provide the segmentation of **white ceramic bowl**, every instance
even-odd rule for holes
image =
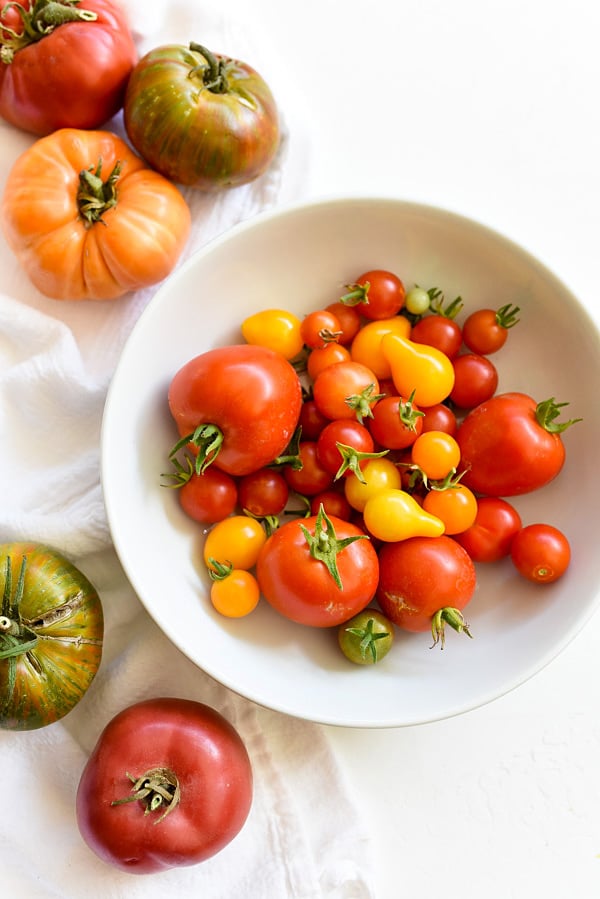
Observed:
[[[552,660],[585,624],[599,603],[600,559],[597,542],[600,351],[599,332],[581,304],[553,274],[518,246],[480,224],[440,209],[389,199],[350,198],[305,204],[262,215],[231,230],[188,260],[159,290],[136,325],[122,355],[107,400],[102,433],[102,474],[107,513],[116,549],[132,585],[151,616],[180,650],[210,675],[234,691],[266,707],[316,722],[357,727],[391,727],[435,721],[477,707],[515,688]],[[510,562],[478,567],[478,588],[466,614],[474,639],[448,632],[445,650],[430,649],[430,634],[410,635],[398,631],[395,646],[383,663],[366,669],[347,662],[338,650],[332,631],[297,626],[281,617],[264,602],[247,618],[230,621],[214,612],[207,595],[209,583],[201,563],[202,530],[181,512],[175,491],[160,486],[175,434],[165,401],[170,380],[180,366],[205,349],[242,340],[238,325],[247,314],[269,307],[285,307],[299,315],[337,299],[344,285],[376,266],[394,270],[407,285],[438,286],[449,299],[462,295],[466,312],[481,306],[519,305],[522,319],[495,360],[500,372],[499,391],[518,390],[568,403],[568,416],[584,419],[564,434],[568,462],[558,478],[542,491],[514,500],[525,522],[547,521],[564,530],[572,543],[572,563],[567,574],[553,585],[536,586],[517,576]]]

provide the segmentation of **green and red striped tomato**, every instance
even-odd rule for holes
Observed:
[[[248,183],[266,171],[278,148],[280,137],[278,111],[270,88],[259,74],[246,63],[213,53],[206,48],[192,42],[189,47],[176,44],[157,47],[141,58],[130,76],[124,103],[124,124],[131,143],[149,165],[172,181],[206,191]]]
[[[95,589],[82,572],[57,551],[44,544],[21,542],[0,545],[0,592],[3,596],[0,618],[0,727],[11,730],[29,730],[46,726],[63,717],[79,702],[92,682],[101,661],[104,625],[101,601]]]

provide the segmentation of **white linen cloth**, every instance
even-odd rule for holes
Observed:
[[[107,388],[124,342],[156,288],[141,291],[111,302],[62,302],[45,298],[33,288],[0,236],[0,542],[30,540],[48,543],[67,555],[88,576],[101,595],[106,623],[104,653],[100,671],[82,702],[60,722],[39,730],[19,733],[0,731],[4,813],[0,819],[0,848],[2,895],[91,899],[178,896],[267,899],[367,899],[372,896],[369,839],[348,785],[321,727],[260,708],[223,688],[181,655],[148,616],[127,581],[111,545],[100,485],[100,428]],[[119,872],[97,859],[80,838],[75,819],[75,795],[81,771],[103,727],[118,711],[139,700],[161,695],[193,698],[219,709],[241,733],[253,762],[256,795],[247,824],[232,844],[202,865],[143,877]],[[232,225],[266,208],[300,197],[310,153],[307,123],[284,69],[250,31],[198,8],[194,0],[150,3],[145,0],[128,0],[127,7],[141,54],[162,43],[195,41],[253,64],[270,83],[283,114],[284,136],[279,156],[269,172],[253,184],[211,197],[184,190],[193,213],[193,231],[183,258]],[[14,160],[35,139],[0,122],[0,189]],[[106,126],[123,134],[119,115]]]

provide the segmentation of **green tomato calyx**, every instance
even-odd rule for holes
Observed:
[[[178,477],[185,476],[185,470],[176,459],[178,452],[183,448],[191,444],[198,450],[193,463],[193,473],[201,475],[215,459],[222,446],[224,437],[222,432],[218,426],[211,424],[200,424],[194,432],[183,437],[178,441],[169,453],[169,459],[174,464],[175,472],[172,476],[177,481]],[[176,482],[175,486],[180,486]]]
[[[378,400],[383,398],[386,394],[375,394],[375,383],[371,383],[366,387],[360,393],[351,395],[345,398],[346,405],[356,413],[356,417],[359,423],[363,423],[364,418],[373,417],[373,412],[372,407]]]
[[[581,418],[570,419],[564,422],[557,422],[556,419],[560,414],[562,408],[570,404],[565,402],[558,404],[553,397],[538,404],[535,411],[535,417],[539,425],[545,430],[550,433],[559,434],[563,432],[572,425],[582,420]]]
[[[10,556],[7,556],[4,590],[2,600],[2,613],[0,617],[0,659],[13,659],[30,651],[37,645],[38,638],[35,632],[21,621],[20,606],[24,593],[26,558],[23,556],[17,585],[13,596],[12,583],[12,565]],[[10,695],[14,687],[14,681],[10,686]]]
[[[204,46],[194,42],[190,42],[189,49],[194,53],[198,53],[203,57],[208,65],[198,65],[191,69],[189,76],[192,77],[198,74],[200,75],[203,83],[203,88],[217,94],[224,94],[229,92],[229,86],[226,73],[227,61],[222,57],[217,56]]]
[[[365,627],[348,626],[344,628],[346,632],[355,636],[360,640],[359,649],[361,658],[366,662],[376,664],[379,660],[380,656],[378,650],[377,641],[391,636],[389,631],[374,632],[375,619],[370,617],[367,622]]]
[[[359,533],[338,541],[333,524],[325,511],[323,504],[321,502],[315,521],[314,535],[303,524],[299,525],[306,539],[310,552],[311,558],[323,562],[339,589],[344,590],[337,563],[337,555],[347,546],[359,539],[368,539],[367,535]]]
[[[111,806],[117,806],[134,801],[140,801],[145,807],[144,815],[159,811],[163,812],[153,823],[158,824],[170,813],[176,808],[180,801],[181,796],[179,782],[174,772],[167,768],[158,767],[149,770],[139,777],[133,776],[127,772],[127,776],[132,783],[131,794],[123,798],[111,802]]]
[[[472,635],[462,613],[458,609],[451,607],[444,607],[436,612],[432,618],[432,630],[433,642],[432,647],[438,644],[442,650],[445,644],[445,624],[450,625],[453,629],[459,633],[464,633],[472,639]]]
[[[360,467],[360,463],[365,460],[383,457],[388,454],[389,450],[385,450],[378,452],[365,452],[359,451],[348,445],[336,441],[336,446],[340,454],[342,461],[340,466],[333,479],[337,480],[344,475],[346,471],[352,472],[362,484],[367,483]]]
[[[496,322],[499,326],[508,329],[512,328],[521,320],[517,317],[520,311],[520,307],[509,304],[506,304],[497,309],[495,316]]]
[[[79,178],[79,189],[77,195],[77,203],[80,215],[86,229],[97,223],[106,224],[103,217],[106,212],[116,206],[118,197],[117,184],[121,174],[122,163],[118,160],[106,181],[102,180],[102,159],[99,159],[95,171],[91,168],[80,171]]]
[[[13,61],[15,53],[31,44],[40,40],[47,36],[58,27],[63,24],[76,21],[96,21],[98,17],[96,12],[78,7],[79,0],[36,0],[30,10],[13,0],[3,6],[0,12],[0,18],[4,18],[8,9],[15,9],[21,19],[22,28],[18,31],[5,25],[0,26],[4,36],[0,48],[0,61],[8,65]]]

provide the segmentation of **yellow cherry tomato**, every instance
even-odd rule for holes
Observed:
[[[344,490],[347,501],[357,511],[362,512],[369,498],[382,490],[390,488],[401,488],[401,475],[399,469],[391,460],[384,458],[374,458],[361,465],[361,470],[364,482],[360,481],[356,475],[352,474],[344,479]]]
[[[439,350],[426,344],[420,344],[398,334],[386,334],[381,341],[381,350],[391,366],[391,376],[398,393],[403,396],[409,396],[414,392],[414,402],[420,407],[428,407],[438,404],[447,398],[454,387],[455,375],[453,365],[449,357]]]
[[[298,355],[304,346],[300,331],[301,327],[301,320],[290,312],[280,309],[267,309],[249,316],[242,322],[241,329],[243,337],[248,344],[263,346],[271,349],[279,353],[289,360]]]
[[[217,570],[218,564],[228,565],[232,568],[237,569],[249,570],[255,565],[260,551],[267,538],[266,531],[259,521],[245,515],[234,515],[220,521],[211,528],[206,537],[203,549],[203,557],[206,565],[210,569]]]
[[[460,459],[460,446],[453,436],[445,432],[437,430],[430,431],[422,432],[412,445],[411,450],[411,460],[430,480],[441,480],[447,477],[458,466]]]
[[[397,315],[390,318],[370,321],[358,331],[351,344],[350,353],[353,360],[360,362],[368,367],[381,379],[389,379],[392,375],[390,362],[382,352],[382,340],[385,335],[394,334],[404,337],[409,337],[411,329],[410,321],[404,316]]]
[[[232,618],[238,618],[246,616],[256,608],[260,598],[260,590],[257,580],[251,572],[240,569],[233,569],[226,574],[213,580],[211,585],[210,598],[215,609],[222,615]]]
[[[423,501],[423,509],[442,520],[445,526],[445,533],[451,535],[461,533],[473,525],[477,515],[478,506],[476,497],[466,485],[457,483],[440,490],[433,489],[428,492]]]
[[[374,537],[385,542],[397,542],[413,537],[438,537],[444,533],[445,527],[442,520],[422,508],[413,496],[403,490],[391,488],[380,491],[369,498],[366,503],[363,512],[365,526]]]

